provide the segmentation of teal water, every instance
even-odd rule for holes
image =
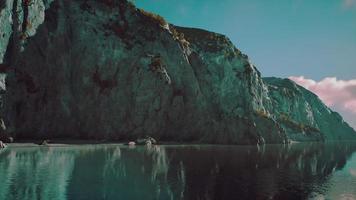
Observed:
[[[157,146],[149,148],[142,146],[132,148],[116,145],[75,145],[59,147],[10,147],[0,151],[0,200],[10,200],[14,199],[23,200],[63,200],[67,199],[80,200],[84,199],[103,200],[115,200],[119,199],[128,200],[173,199],[217,199],[221,200],[240,199],[356,199],[356,143],[339,143],[325,144],[314,143],[310,144],[276,145],[268,145],[259,148],[254,146],[224,146],[202,145]]]

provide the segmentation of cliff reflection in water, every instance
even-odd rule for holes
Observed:
[[[285,146],[279,145],[269,145],[262,148],[247,146],[159,146],[149,148],[143,147],[132,148],[114,145],[91,145],[56,147],[9,148],[0,152],[0,199],[102,199],[305,199],[331,195],[335,197],[344,194],[335,187],[334,179],[330,181],[334,175],[343,168],[352,154],[356,149],[356,145],[352,143],[328,144],[297,144]],[[356,166],[352,166],[348,172],[352,173]],[[350,183],[356,180],[354,175]]]

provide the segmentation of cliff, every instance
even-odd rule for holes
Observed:
[[[316,95],[288,79],[272,78],[263,78],[264,82],[268,85],[269,91],[269,95],[272,99],[273,105],[273,112],[277,119],[287,131],[289,133],[289,137],[295,140],[309,140],[310,137],[318,138],[328,140],[347,140],[354,139],[355,132],[342,118],[339,114],[333,111],[324,104],[322,102]],[[305,134],[300,135],[300,132]]]
[[[250,62],[247,56],[243,54],[223,35],[198,29],[178,27],[170,24],[159,16],[139,9],[125,0],[72,0],[7,0],[0,8],[0,59],[3,84],[6,76],[6,90],[3,100],[2,116],[7,127],[6,132],[17,138],[55,138],[112,139],[117,140],[132,139],[145,135],[150,135],[161,140],[178,141],[196,141],[208,143],[241,144],[283,143],[289,140],[312,141],[355,138],[355,131],[344,122],[339,115],[331,111],[314,95],[291,82],[277,79],[262,79],[260,72]]]

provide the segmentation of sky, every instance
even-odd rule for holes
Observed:
[[[341,113],[348,122],[356,128],[356,70],[356,0],[230,0],[134,0],[137,6],[146,10],[159,14],[171,23],[181,26],[201,28],[227,35],[236,46],[244,53],[248,55],[251,60],[261,72],[263,76],[273,76],[292,79],[318,95],[331,108]],[[325,87],[334,88],[325,93]],[[340,93],[344,94],[344,98],[339,97]],[[314,82],[314,86],[309,85]]]

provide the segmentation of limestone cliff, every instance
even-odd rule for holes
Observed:
[[[161,140],[180,141],[196,141],[209,143],[242,144],[283,143],[289,140],[303,140],[346,139],[355,138],[355,132],[343,122],[340,116],[330,111],[318,98],[291,82],[275,81],[263,80],[259,71],[250,62],[247,56],[242,54],[225,36],[198,29],[177,27],[168,23],[161,17],[136,8],[125,0],[46,0],[8,0],[0,5],[0,54],[1,72],[7,75],[6,90],[2,112],[8,132],[17,138],[52,138],[56,137],[75,138],[114,139],[118,140],[136,138],[143,135],[150,135]],[[297,89],[288,89],[288,84],[294,85]]]

